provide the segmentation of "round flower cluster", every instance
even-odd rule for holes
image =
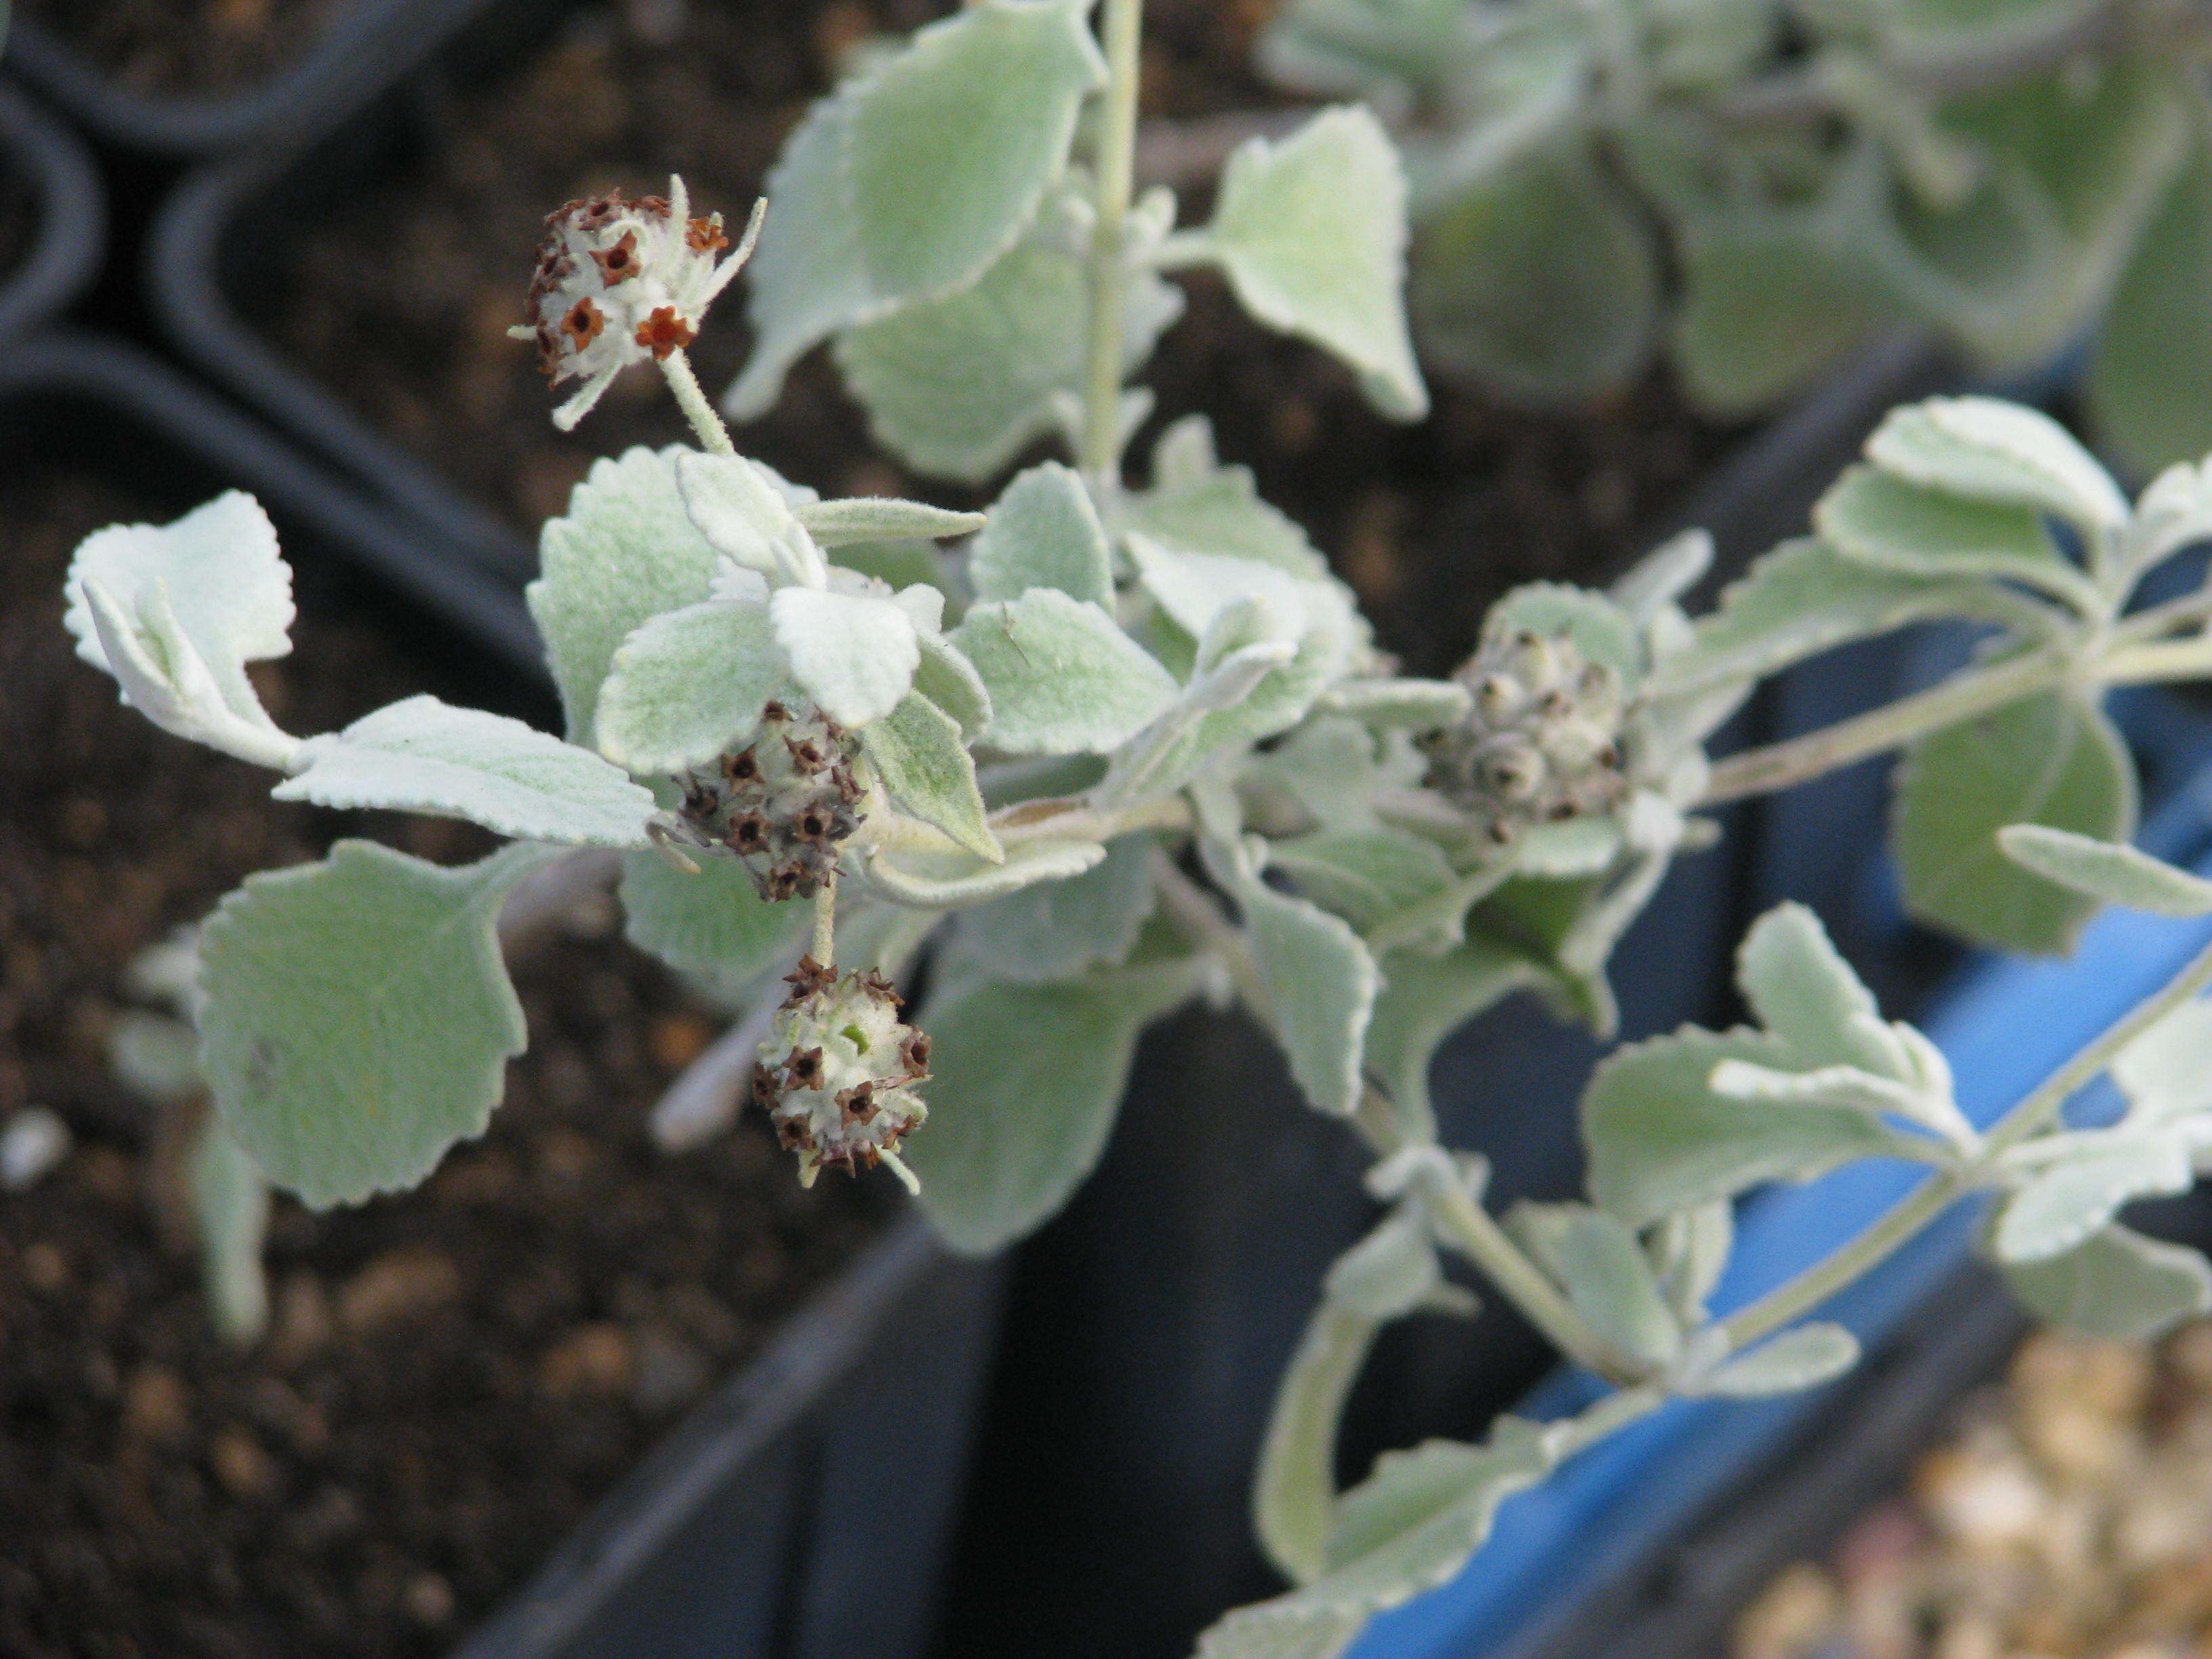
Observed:
[[[890,982],[872,970],[836,974],[809,956],[786,981],[793,988],[775,1018],[753,1071],[753,1098],[768,1111],[784,1147],[799,1153],[801,1182],[811,1185],[822,1166],[836,1166],[852,1173],[887,1161],[904,1176],[897,1152],[902,1139],[926,1119],[927,1109],[914,1090],[929,1077],[930,1038],[898,1018],[902,1001]]]
[[[619,191],[568,203],[549,216],[529,294],[529,321],[509,333],[537,342],[542,368],[554,385],[580,376],[586,384],[554,413],[556,424],[568,430],[591,409],[624,367],[665,358],[692,343],[707,308],[750,257],[762,215],[757,207],[739,245],[732,252],[720,215],[691,218],[684,181],[672,175],[670,198],[628,198]]]
[[[769,702],[752,743],[684,777],[681,821],[694,844],[720,845],[738,856],[764,900],[809,897],[839,868],[839,847],[857,830],[864,792],[853,766],[858,743],[815,708],[796,715],[781,702]]]
[[[1618,804],[1626,787],[1620,743],[1625,705],[1620,678],[1612,666],[1587,659],[1565,632],[1547,637],[1526,629],[1497,629],[1455,676],[1472,692],[1473,710],[1462,723],[1426,733],[1419,743],[1431,764],[1425,783],[1475,816],[1493,841],[1505,843],[1525,828],[1607,810]]]

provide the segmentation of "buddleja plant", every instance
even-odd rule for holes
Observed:
[[[1445,1035],[1516,989],[1609,1033],[1608,955],[1676,857],[1716,835],[1698,810],[1901,748],[1894,842],[1909,904],[1968,938],[2029,951],[2063,951],[2104,900],[2212,911],[2212,887],[2135,854],[2132,765],[2100,706],[2106,689],[2212,670],[2212,589],[2141,605],[2144,577],[2212,530],[2212,469],[2175,467],[2136,501],[2043,415],[1986,398],[1942,399],[1896,411],[1819,506],[1812,537],[1778,548],[1694,621],[1681,604],[1711,557],[1699,535],[1671,542],[1606,592],[1543,584],[1508,594],[1451,680],[1399,676],[1319,556],[1188,417],[1165,428],[1141,488],[1123,477],[1129,370],[1170,305],[1163,268],[1211,262],[1262,320],[1328,345],[1396,410],[1419,403],[1396,295],[1403,228],[1397,161],[1370,117],[1335,110],[1232,160],[1208,226],[1178,231],[1164,198],[1132,198],[1139,5],[1109,0],[1095,42],[1077,0],[982,0],[847,85],[803,123],[755,221],[757,355],[737,393],[751,408],[801,349],[830,337],[890,442],[978,471],[1056,432],[1078,463],[1030,466],[980,515],[888,500],[826,501],[736,453],[684,351],[753,241],[671,194],[572,203],[549,226],[524,324],[576,421],[616,375],[644,366],[665,377],[698,442],[600,462],[545,532],[530,601],[567,714],[567,739],[419,696],[313,738],[283,732],[255,698],[246,665],[287,650],[290,581],[266,518],[233,494],[170,526],[109,528],[78,550],[68,617],[82,653],[157,724],[283,774],[278,797],[465,817],[513,843],[459,869],[346,841],[321,862],[252,877],[204,927],[198,976],[201,1063],[227,1132],[271,1181],[320,1206],[411,1184],[486,1121],[524,1030],[493,927],[523,877],[579,848],[619,848],[629,938],[680,969],[737,988],[753,1093],[809,1178],[887,1165],[957,1249],[998,1248],[1058,1210],[1100,1152],[1143,1026],[1195,995],[1235,1000],[1276,1036],[1300,1091],[1371,1146],[1381,1223],[1332,1270],[1279,1399],[1255,1489],[1260,1536],[1296,1588],[1206,1636],[1217,1656],[1336,1654],[1370,1617],[1455,1571],[1508,1494],[1673,1395],[1782,1392],[1849,1364],[1850,1339],[1802,1316],[1956,1200],[1999,1194],[1987,1246],[2033,1306],[2108,1331],[2140,1332],[2212,1304],[2212,1267],[2117,1225],[2129,1199],[2185,1185],[2211,1137],[2205,957],[1988,1130],[1960,1115],[1941,1054],[1878,1012],[1808,912],[1786,906],[1757,925],[1740,960],[1756,1029],[1680,1034],[1625,1049],[1598,1070],[1583,1105],[1592,1202],[1487,1210],[1480,1157],[1439,1143],[1426,1073]],[[1460,1257],[1614,1391],[1582,1416],[1391,1456],[1347,1493],[1332,1479],[1336,1419],[1376,1331],[1413,1309],[1467,1306],[1444,1262]],[[1708,763],[1705,744],[1762,678],[1844,641],[1933,619],[1978,626],[1979,654],[1942,684],[1801,738]],[[1873,1156],[1923,1164],[1928,1184],[1834,1259],[1745,1310],[1709,1314],[1737,1194]],[[2059,1108],[2107,1066],[2136,1104],[2110,1128],[2063,1128]],[[899,995],[926,960],[927,997],[910,1019]]]
[[[2087,405],[2110,450],[2143,473],[2212,447],[2203,386],[2212,373],[2212,124],[2204,73],[2212,16],[2184,0],[1292,0],[1263,37],[1262,62],[1286,83],[1369,98],[1398,123],[1415,184],[1414,313],[1428,359],[1518,398],[1578,399],[1624,383],[1656,354],[1671,358],[1694,399],[1721,413],[1753,410],[1802,385],[1879,326],[1928,325],[1987,371],[2039,368],[2088,335]]]

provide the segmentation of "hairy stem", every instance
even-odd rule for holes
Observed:
[[[2063,683],[2069,668],[2064,655],[2046,647],[1956,676],[1923,691],[1796,738],[1743,751],[1716,763],[1698,805],[1711,805],[1788,787],[1891,750]]]
[[[1272,1028],[1275,1017],[1273,999],[1243,933],[1227,919],[1206,892],[1182,872],[1164,851],[1156,848],[1152,854],[1152,875],[1156,891],[1170,920],[1194,942],[1221,962],[1240,998],[1256,1018]]]
[[[1084,422],[1079,447],[1079,465],[1096,489],[1110,492],[1119,480],[1126,234],[1132,197],[1138,104],[1142,0],[1106,0],[1101,33],[1109,72],[1096,165],[1096,216],[1088,263],[1091,301]]]
[[[702,388],[685,351],[678,348],[659,361],[659,367],[678,404],[694,428],[705,451],[726,457],[735,457],[736,452],[727,429]]]

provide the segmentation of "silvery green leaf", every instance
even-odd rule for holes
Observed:
[[[1405,182],[1395,150],[1372,113],[1359,106],[1326,109],[1281,144],[1255,137],[1233,153],[1224,171],[1214,218],[1203,237],[1206,252],[1219,261],[1241,302],[1255,319],[1279,331],[1311,340],[1354,368],[1375,406],[1391,418],[1415,419],[1425,412],[1429,402],[1407,339],[1401,298],[1407,238]]]
[[[883,497],[861,497],[817,501],[796,507],[794,516],[822,548],[836,548],[880,541],[934,540],[971,534],[985,528],[985,514],[946,510],[914,501]]]
[[[972,546],[968,566],[969,583],[978,601],[1012,601],[1036,586],[1056,589],[1075,599],[1110,605],[1113,596],[1112,558],[1107,538],[1086,487],[1072,468],[1049,461],[1018,474],[992,507],[987,525]]]
[[[2127,538],[2127,556],[2130,567],[2136,571],[2148,570],[2188,545],[2212,537],[2212,459],[2197,464],[2179,463],[2165,470],[2140,495]]]
[[[1348,924],[1304,900],[1277,893],[1255,879],[1237,884],[1237,895],[1257,970],[1271,998],[1277,1040],[1284,1048],[1293,1077],[1310,1103],[1326,1112],[1348,1116],[1360,1103],[1363,1043],[1381,980],[1370,953]]]
[[[2202,301],[2212,287],[2212,157],[2200,137],[2119,276],[2090,355],[2084,388],[2090,423],[2101,447],[2140,477],[2172,464],[2195,461],[2212,447],[2212,410],[2201,390],[2212,378],[2212,314]]]
[[[674,470],[677,457],[690,452],[635,447],[617,459],[598,460],[573,495],[567,514],[546,521],[540,534],[541,574],[525,592],[532,616],[546,642],[549,663],[562,697],[570,741],[596,747],[596,705],[618,647],[638,628],[658,615],[708,600],[718,556],[687,514]]]
[[[1844,556],[1818,541],[1808,538],[1786,541],[1753,562],[1745,575],[1723,590],[1717,609],[1698,619],[1689,647],[1668,658],[1656,677],[1661,689],[1668,693],[1763,677],[1778,668],[1853,640],[1877,635],[1922,618],[1947,615],[1976,616],[1981,584],[1963,580],[1937,580],[1871,567]]]
[[[992,722],[994,712],[988,689],[972,662],[953,644],[939,633],[923,632],[918,637],[920,653],[912,688],[954,719],[969,742],[981,735]]]
[[[1669,345],[1689,395],[1699,407],[1723,415],[1763,409],[1810,381],[1839,360],[1894,313],[1844,236],[1826,217],[1806,211],[1697,213],[1681,236],[1682,294]]]
[[[210,744],[259,764],[282,768],[295,744],[270,720],[245,673],[245,664],[285,655],[294,613],[290,574],[267,516],[252,495],[231,490],[167,526],[117,525],[92,533],[76,549],[67,580],[66,623],[82,659],[115,676],[127,702],[173,734]]]
[[[852,325],[967,288],[1014,242],[1064,166],[1081,100],[1103,80],[1103,64],[1089,33],[1083,0],[985,0],[917,32],[906,47],[820,101],[792,137],[768,179],[769,212],[749,275],[755,351],[724,404],[739,419],[759,415],[774,401],[788,366],[815,342]]]
[[[2064,429],[2041,411],[1990,397],[1936,398],[1890,411],[1866,444],[1866,455],[1879,469],[1908,483],[1974,501],[2050,514],[2090,534],[2116,530],[2129,520],[2129,504],[2105,469]]]
[[[617,650],[597,703],[595,726],[599,748],[608,758],[635,775],[674,775],[702,765],[750,740],[769,700],[792,696],[790,678],[772,629],[765,602],[713,600],[658,615],[629,635]]]
[[[1789,1329],[1758,1346],[1729,1357],[1716,1367],[1692,1380],[1682,1392],[1731,1398],[1756,1398],[1796,1392],[1823,1383],[1849,1370],[1859,1358],[1860,1347],[1856,1338],[1842,1325],[1817,1321]]]
[[[1435,1248],[1418,1207],[1395,1212],[1333,1262],[1323,1280],[1323,1297],[1340,1306],[1378,1322],[1409,1314],[1429,1299],[1443,1278]]]
[[[1027,1234],[1060,1209],[1095,1164],[1113,1124],[1139,1032],[1189,994],[1192,979],[1182,964],[1108,970],[1078,981],[1034,986],[974,979],[932,1000],[918,1022],[933,1035],[928,1124],[907,1144],[903,1154],[921,1179],[921,1205],[941,1237],[963,1254],[984,1255]]]
[[[1395,118],[1413,106],[1417,88],[1426,88],[1452,64],[1464,35],[1464,9],[1454,0],[1293,0],[1270,17],[1261,35],[1257,57],[1263,71],[1279,84],[1324,94],[1365,98]]]
[[[1317,831],[1272,843],[1269,864],[1290,876],[1305,896],[1363,930],[1443,890],[1454,881],[1454,872],[1437,845],[1402,830],[1379,825],[1370,829]]]
[[[1610,665],[1620,678],[1624,689],[1632,691],[1641,681],[1645,667],[1640,633],[1632,617],[1612,599],[1593,590],[1553,583],[1531,583],[1513,589],[1498,600],[1486,618],[1486,629],[1523,629],[1547,636],[1565,633],[1587,659]]]
[[[1547,878],[1564,878],[1602,874],[1613,862],[1624,847],[1623,823],[1619,814],[1606,814],[1537,825],[1517,836],[1511,847],[1512,866],[1522,874]]]
[[[1991,1237],[1993,1253],[2001,1262],[2039,1261],[2075,1248],[2106,1227],[2124,1205],[2139,1198],[2186,1192],[2194,1180],[2187,1141],[2171,1134],[2150,1133],[2127,1135],[2116,1131],[2100,1135],[2021,1186],[2003,1202]]]
[[[514,882],[558,852],[543,846],[514,845],[470,866],[446,869],[366,842],[340,841],[323,862],[256,874],[223,902],[201,936],[203,1063],[225,1126],[270,1179],[318,1208],[416,1184],[454,1142],[481,1133],[502,1090],[506,1061],[525,1048],[524,1018],[501,959],[495,928],[499,908]]]
[[[1000,471],[1034,441],[1061,427],[1060,405],[1083,383],[1090,300],[1085,266],[1068,235],[1048,236],[1040,232],[1018,243],[967,289],[847,331],[836,341],[835,354],[848,386],[869,413],[872,435],[920,471],[978,483]],[[1184,306],[1182,293],[1145,270],[1125,276],[1124,369],[1140,364]]]
[[[787,484],[765,465],[732,455],[676,452],[672,466],[682,503],[694,527],[722,557],[776,583],[793,582],[819,586],[826,568],[819,548],[793,509],[820,504],[793,502]]]
[[[1152,488],[1122,496],[1117,521],[1123,530],[1139,532],[1158,544],[1179,552],[1210,554],[1251,560],[1276,567],[1295,576],[1319,579],[1328,574],[1328,563],[1294,521],[1260,498],[1249,467],[1220,465],[1215,457],[1210,426],[1201,416],[1191,416],[1176,422],[1163,433],[1152,453]]]
[[[1246,786],[1279,788],[1316,823],[1328,822],[1340,829],[1368,828],[1377,822],[1368,799],[1380,791],[1413,789],[1428,763],[1401,732],[1376,730],[1350,718],[1316,714],[1264,753],[1253,756],[1242,777]]]
[[[701,858],[696,875],[678,870],[655,852],[637,852],[624,856],[619,894],[625,914],[625,935],[633,945],[684,971],[712,975],[727,982],[737,982],[780,963],[796,943],[811,913],[805,904],[771,902],[761,897],[748,871],[733,858]]]
[[[1498,1508],[1506,1498],[1538,1483],[1553,1465],[1549,1439],[1539,1426],[1510,1417],[1498,1419],[1483,1446],[1431,1441],[1409,1452],[1389,1453],[1378,1459],[1373,1474],[1342,1498],[1329,1546],[1327,1572],[1285,1595],[1232,1612],[1200,1638],[1199,1659],[1336,1659],[1371,1617],[1450,1580],[1486,1539]]]
[[[1455,682],[1390,678],[1384,679],[1353,679],[1343,681],[1325,694],[1316,708],[1340,713],[1370,725],[1402,727],[1417,731],[1449,725],[1466,717],[1471,708],[1471,697],[1466,688]]]
[[[990,691],[994,716],[989,741],[996,748],[1013,754],[1108,753],[1119,746],[1159,714],[1177,695],[1174,679],[1095,603],[1079,602],[1054,587],[1032,587],[1017,599],[975,605],[950,638],[973,663]]]
[[[1675,605],[1711,569],[1716,552],[1711,533],[1700,527],[1679,532],[1652,550],[1613,582],[1607,595],[1640,626],[1648,627],[1662,611]]]
[[[974,763],[963,743],[959,724],[920,694],[909,692],[890,714],[860,728],[860,741],[884,788],[904,811],[942,830],[963,848],[994,864],[1003,862],[1006,855],[986,823],[984,805],[977,788]]]
[[[839,593],[804,587],[784,587],[770,596],[769,611],[774,635],[788,664],[792,678],[829,719],[853,729],[888,714],[909,691],[921,655],[916,629],[911,616],[893,600],[865,594]]]
[[[1581,1204],[1516,1204],[1505,1216],[1506,1227],[1561,1287],[1595,1334],[1613,1350],[1649,1365],[1669,1365],[1680,1351],[1681,1332],[1634,1231],[1610,1212]]]
[[[1495,941],[1477,938],[1435,957],[1416,957],[1400,970],[1394,957],[1382,960],[1383,986],[1376,997],[1364,1046],[1364,1063],[1399,1111],[1420,1121],[1431,1118],[1428,1073],[1437,1046],[1475,1015],[1540,978],[1541,970],[1526,956]]]
[[[1063,880],[1039,884],[961,914],[952,951],[993,977],[1025,983],[1042,983],[1070,978],[1094,968],[1118,965],[1127,958],[1156,902],[1151,866],[1154,843],[1150,836],[1133,834],[1109,842],[1105,859],[1088,872]]]
[[[1924,738],[1908,750],[1897,774],[1892,837],[1908,910],[1974,942],[2031,953],[2051,954],[2068,951],[2098,908],[2097,902],[2020,868],[2000,850],[1996,833],[2010,823],[2033,823],[2108,842],[2126,841],[2136,829],[2137,793],[2133,763],[2124,742],[2101,712],[2060,691],[2034,696]]]
[[[1065,880],[1090,870],[1105,858],[1105,847],[1095,842],[1042,840],[1020,842],[1006,849],[1004,862],[992,863],[966,851],[939,853],[908,848],[880,849],[871,854],[865,867],[871,886],[891,902],[921,908],[942,908],[980,903],[1011,894],[1033,884]]]
[[[1707,1320],[1706,1304],[1724,1271],[1733,1249],[1735,1232],[1733,1203],[1728,1200],[1714,1200],[1664,1217],[1656,1226],[1646,1249],[1668,1302],[1685,1330],[1694,1330]]]
[[[1833,1066],[1856,1067],[1881,1078],[1911,1080],[1910,1067],[1893,1035],[1879,1020],[1875,999],[1830,940],[1817,915],[1802,905],[1788,902],[1763,914],[1747,933],[1736,957],[1736,980],[1759,1024],[1789,1047],[1793,1067],[1802,1070]]]
[[[1923,577],[1989,576],[2006,578],[2073,602],[2094,592],[2048,533],[2035,509],[1968,500],[1905,482],[1872,467],[1855,466],[1846,471],[1814,507],[1814,526],[1824,541],[1845,557],[1881,568]]]
[[[269,1298],[264,1255],[270,1207],[269,1186],[260,1170],[212,1115],[201,1124],[190,1162],[188,1192],[200,1250],[202,1282],[218,1331],[232,1343],[246,1344],[257,1340],[267,1325]]]
[[[2125,1342],[2144,1341],[2185,1319],[2212,1312],[2212,1267],[2197,1250],[2150,1240],[2114,1224],[2070,1250],[2039,1261],[2005,1264],[2002,1270],[2013,1292],[2033,1314],[2089,1336]]]
[[[2162,1018],[2120,1051],[2110,1064],[2110,1073],[2131,1103],[2125,1121],[2129,1127],[2161,1123],[2212,1109],[2212,1003],[2201,998],[2186,1003]]]
[[[1645,216],[1577,147],[1536,155],[1470,180],[1443,201],[1425,204],[1416,228],[1407,302],[1424,352],[1439,367],[1478,379],[1514,399],[1546,403],[1571,402],[1619,388],[1634,379],[1650,356],[1662,291],[1657,249]]]
[[[1996,832],[2000,848],[2014,863],[2063,887],[2108,903],[2167,916],[2187,917],[2212,913],[2212,883],[2125,844],[2106,842],[2039,824],[2008,825]]]
[[[625,847],[645,846],[644,822],[656,808],[653,795],[605,759],[506,716],[449,706],[426,694],[406,699],[362,718],[340,732],[308,738],[300,746],[300,771],[273,791],[276,799],[307,800],[331,807],[369,807],[462,817],[511,837],[565,844]]]
[[[1789,1050],[1775,1038],[1743,1030],[1719,1034],[1687,1026],[1674,1035],[1625,1046],[1599,1065],[1582,1099],[1583,1138],[1589,1159],[1589,1188],[1594,1199],[1632,1225],[1644,1225],[1676,1210],[1731,1195],[1773,1179],[1808,1180],[1857,1158],[1917,1157],[1928,1144],[1889,1128],[1864,1110],[1831,1105],[1777,1106],[1728,1100],[1714,1093],[1710,1081],[1717,1067],[1729,1059],[1770,1066],[1787,1065]]]

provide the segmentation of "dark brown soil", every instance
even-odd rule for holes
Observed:
[[[139,94],[209,97],[244,92],[285,68],[306,52],[356,0],[15,0],[23,15],[34,18],[97,62],[119,85]]]
[[[875,30],[909,28],[944,7],[927,0],[629,0],[625,6],[580,3],[554,39],[501,80],[453,103],[445,140],[412,171],[362,192],[303,240],[272,325],[326,385],[524,531],[559,510],[594,456],[687,435],[657,378],[634,373],[571,437],[555,433],[532,349],[504,334],[518,320],[543,216],[564,201],[607,185],[658,191],[680,169],[698,203],[742,217],[787,134],[852,42]],[[1189,316],[1169,335],[1146,380],[1158,392],[1159,420],[1199,410],[1212,415],[1224,458],[1255,465],[1264,494],[1304,523],[1358,590],[1392,647],[1431,670],[1463,653],[1490,599],[1519,580],[1601,576],[1635,550],[1638,529],[1712,458],[1725,435],[1698,422],[1656,380],[1606,407],[1561,416],[1502,410],[1471,393],[1437,387],[1437,412],[1417,428],[1395,428],[1368,410],[1346,374],[1311,349],[1276,338],[1243,318],[1217,282],[1194,280]],[[1147,9],[1146,106],[1151,112],[1184,119],[1278,100],[1249,71],[1251,34],[1267,0],[1158,0]],[[908,479],[875,450],[831,368],[817,353],[768,419],[738,434],[741,447],[827,492],[897,489],[958,502],[963,491]],[[718,390],[742,362],[746,333],[735,294],[710,320],[695,352],[703,380]]]
[[[88,527],[145,513],[82,475],[15,469],[0,490],[0,1119],[32,1103],[60,1113],[76,1138],[69,1159],[29,1191],[0,1196],[0,1653],[10,1659],[386,1659],[440,1653],[506,1592],[702,1390],[744,1358],[872,1231],[873,1196],[837,1180],[804,1193],[760,1121],[701,1152],[671,1159],[651,1149],[643,1118],[660,1087],[714,1033],[711,1016],[602,929],[583,925],[535,956],[517,975],[532,1034],[488,1137],[460,1150],[416,1194],[319,1216],[280,1200],[270,1254],[277,1310],[270,1338],[239,1352],[210,1333],[170,1193],[171,1138],[109,1074],[104,1054],[125,963],[252,870],[313,855],[336,835],[372,830],[422,854],[452,860],[477,851],[476,832],[447,823],[325,813],[270,802],[267,775],[162,735],[118,704],[112,684],[70,657],[58,591],[68,552]],[[296,629],[297,653],[264,678],[273,711],[295,731],[321,731],[439,679],[356,623],[307,618]]]

